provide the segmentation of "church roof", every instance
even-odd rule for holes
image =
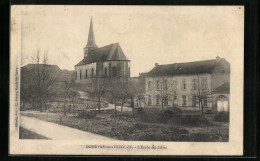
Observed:
[[[86,47],[98,47],[95,43],[95,39],[93,27],[92,16],[91,18],[89,30],[88,41]]]
[[[148,72],[147,76],[163,76],[180,75],[195,74],[212,73],[212,72],[216,66],[217,67],[221,61],[226,61],[226,60],[222,58],[218,58],[221,60],[214,59],[201,61],[190,62],[182,63],[178,63],[163,65],[158,65]]]
[[[113,61],[119,61],[117,60],[124,61],[129,61],[122,50],[119,44],[120,43],[115,43],[102,47],[98,48],[92,51],[82,60],[77,64],[74,66],[79,66],[87,64],[90,64],[96,62]]]

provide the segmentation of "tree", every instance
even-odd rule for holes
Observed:
[[[33,106],[34,104],[35,100],[37,104],[40,109],[40,111],[43,111],[47,109],[46,103],[48,102],[49,98],[53,96],[54,92],[52,86],[56,81],[56,78],[54,77],[55,73],[53,72],[51,67],[48,63],[48,51],[44,51],[43,59],[42,63],[40,63],[41,53],[40,55],[40,50],[38,49],[35,55],[35,57],[32,57],[34,63],[31,68],[27,69],[27,71],[26,78],[28,75],[28,80],[23,80],[28,82],[30,84],[29,88],[23,88],[20,90],[26,90],[21,93],[25,93],[28,92],[30,93],[30,97],[33,101]],[[22,73],[22,75],[24,74],[26,73]]]
[[[117,116],[117,107],[116,107],[119,100],[123,100],[126,96],[124,95],[125,93],[124,85],[123,82],[119,81],[121,80],[116,78],[114,79],[109,79],[108,82],[109,82],[108,85],[108,94],[113,101],[115,105],[115,110],[114,108],[115,116]],[[121,104],[121,109],[123,105],[123,101]]]
[[[137,82],[133,82],[129,83],[129,95],[128,95],[132,102],[134,102],[134,98],[137,98],[137,107],[140,107],[141,106],[141,102],[144,98],[144,88],[141,87],[143,86],[142,82],[138,81]],[[132,106],[133,110],[133,114],[134,112],[134,106]]]
[[[67,80],[63,83],[65,83],[64,92],[65,96],[64,94],[65,98],[64,96],[64,115],[66,115],[66,100],[68,96],[69,98],[69,91],[71,87],[71,83],[70,80]]]
[[[192,100],[195,105],[198,103],[199,107],[200,110],[201,108],[201,113],[204,114],[204,110],[205,104],[207,107],[208,100],[210,100],[212,92],[209,89],[207,83],[207,77],[199,77],[198,73],[197,75],[197,79],[193,79],[192,84],[192,94],[193,100]]]
[[[93,89],[91,93],[93,96],[97,98],[98,102],[98,110],[100,111],[101,106],[101,102],[103,97],[107,90],[108,86],[108,79],[104,77],[96,77],[94,82],[93,83]]]
[[[71,97],[73,105],[72,108],[74,114],[75,108],[75,101],[77,94],[77,92],[73,90],[71,90],[69,94],[70,98]],[[73,83],[72,82],[72,84],[73,84]]]
[[[168,82],[167,79],[162,79],[162,81],[156,80],[159,82],[156,82],[156,86],[158,87],[156,87],[159,92],[159,95],[156,96],[160,97],[157,99],[159,99],[161,103],[162,109],[164,109],[164,106],[167,101],[168,101],[170,93],[169,88]]]
[[[28,70],[24,68],[22,68],[21,71],[22,75],[21,73],[20,91],[21,107],[22,108],[24,108],[25,102],[30,102],[30,99],[32,95],[32,86],[30,82],[30,74]]]

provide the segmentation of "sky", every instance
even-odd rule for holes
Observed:
[[[12,34],[16,34],[21,36],[21,49],[23,64],[32,63],[31,58],[39,48],[40,52],[48,51],[49,63],[57,65],[62,69],[74,70],[74,66],[83,58],[84,51],[83,50],[87,42],[90,20],[92,15],[96,44],[100,47],[119,42],[120,45],[127,58],[131,60],[131,77],[137,76],[141,73],[150,71],[156,63],[165,64],[213,59],[217,56],[224,58],[232,64],[243,50],[244,42],[244,8],[241,6],[33,6],[12,6],[11,12],[12,18],[11,22]]]

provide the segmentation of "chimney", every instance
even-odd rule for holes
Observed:
[[[218,55],[216,58],[217,63],[220,59],[220,57]]]
[[[158,63],[155,63],[155,67],[158,66]]]

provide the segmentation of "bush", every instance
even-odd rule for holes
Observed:
[[[137,113],[140,114],[144,114],[144,109],[142,107],[138,107],[140,108],[137,108]]]
[[[165,111],[168,111],[172,114],[179,115],[183,113],[183,112],[180,108],[176,107],[169,107],[168,110]]]
[[[178,108],[174,107],[174,108],[171,107],[166,110],[152,109],[147,109],[145,112],[143,108],[139,108],[138,111],[139,116],[141,120],[141,121],[145,122],[156,123],[166,123],[171,122],[172,119],[175,119],[182,115],[182,110]]]
[[[194,126],[200,126],[211,125],[210,121],[205,117],[202,115],[187,115],[180,117],[180,119],[178,123],[183,124],[181,125]]]
[[[134,124],[133,127],[140,130],[147,128],[148,126],[142,123],[138,122]]]
[[[94,111],[82,111],[84,112],[80,112],[77,116],[77,118],[81,118],[88,119],[95,118],[96,116],[96,112]]]
[[[217,116],[216,114],[213,120],[215,121],[222,122],[229,122],[229,112],[221,112],[217,113]]]

